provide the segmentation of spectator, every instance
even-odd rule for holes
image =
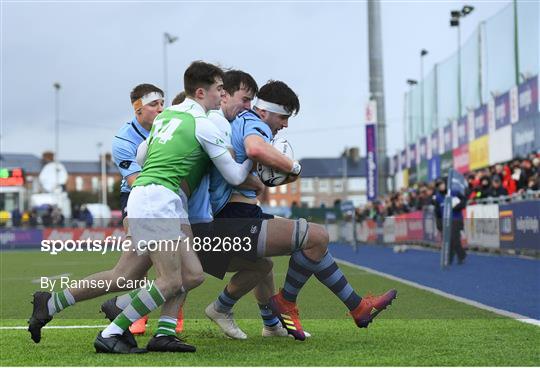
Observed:
[[[30,212],[28,211],[24,211],[21,217],[21,224],[24,228],[25,227],[29,226],[30,216]]]
[[[20,211],[18,208],[14,208],[11,213],[12,226],[15,227],[20,227],[21,225],[22,216]]]
[[[7,211],[3,209],[1,209],[0,212],[0,227],[6,227],[10,219],[10,213]]]
[[[79,220],[81,217],[80,210],[80,206],[78,205],[76,205],[73,207],[72,218],[75,219]]]
[[[534,169],[535,174],[540,175],[540,157],[536,156],[538,157],[534,157],[532,161],[533,167],[533,171]]]
[[[48,207],[47,211],[42,215],[41,220],[43,226],[46,227],[51,227],[53,223],[52,218],[52,211],[53,211],[52,207]]]
[[[93,223],[93,217],[91,213],[85,205],[84,204],[81,208],[81,220],[84,221],[85,224],[87,228],[88,228],[92,227]]]
[[[472,173],[467,176],[467,180],[468,186],[466,193],[466,197],[469,199],[473,199],[476,195],[476,188],[478,184],[475,174]]]
[[[63,227],[65,218],[64,217],[61,210],[57,207],[55,206],[52,213],[52,220],[53,226],[58,227]]]
[[[509,165],[505,165],[503,171],[503,178],[502,183],[503,187],[507,190],[508,194],[508,195],[512,195],[516,192],[517,188],[516,183],[512,177],[511,170]]]
[[[489,177],[485,176],[483,176],[480,180],[480,187],[477,189],[476,194],[476,199],[482,199],[490,197],[491,189]]]
[[[535,175],[530,177],[528,183],[527,190],[532,191],[536,191],[540,190],[540,174],[535,174]]]
[[[427,186],[423,185],[425,186],[420,187],[420,195],[418,196],[416,209],[418,210],[422,210],[423,208],[431,203],[431,198],[433,194],[433,193],[429,191]]]
[[[490,197],[494,197],[496,198],[502,196],[506,196],[508,195],[508,191],[502,186],[502,184],[500,176],[496,175],[494,175],[491,182],[491,189],[489,192],[488,196]]]
[[[34,209],[30,212],[29,217],[29,225],[32,227],[37,227],[38,223],[38,217],[36,209]]]
[[[528,183],[529,178],[533,176],[534,174],[534,170],[533,170],[531,161],[527,159],[526,159],[521,162],[520,168],[521,168],[519,177],[517,181],[517,186],[518,190],[523,191],[523,190],[527,189]]]

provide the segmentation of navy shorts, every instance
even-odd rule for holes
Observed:
[[[265,214],[259,206],[245,203],[233,202],[228,204],[215,216],[213,224],[201,226],[196,224],[191,226],[195,237],[205,235],[203,236],[217,237],[222,239],[227,238],[240,238],[244,246],[248,241],[251,246],[249,251],[232,251],[226,252],[222,251],[216,252],[211,251],[207,252],[203,251],[197,252],[202,266],[205,272],[218,278],[223,279],[226,272],[232,259],[236,257],[255,262],[258,257],[258,244],[263,222],[265,220],[274,218],[274,216]]]
[[[127,204],[130,193],[131,192],[121,192],[120,195],[120,207],[122,214],[122,220],[124,220],[126,218],[127,214]]]

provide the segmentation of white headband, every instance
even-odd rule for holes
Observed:
[[[163,95],[161,93],[157,92],[151,92],[143,96],[134,102],[133,101],[133,106],[136,112],[138,110],[145,105],[150,103],[151,102],[156,100],[163,99]]]
[[[270,102],[268,102],[259,98],[258,97],[256,101],[253,105],[259,109],[264,110],[275,113],[289,116],[291,113],[289,112],[281,105]]]

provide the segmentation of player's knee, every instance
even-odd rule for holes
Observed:
[[[201,285],[205,280],[205,276],[203,272],[201,271],[202,272],[198,272],[192,273],[184,277],[183,281],[183,285],[186,290],[188,291],[193,289]]]
[[[309,241],[310,248],[315,248],[323,250],[327,249],[329,241],[329,237],[328,233],[324,227],[320,225],[316,224],[310,223],[309,234],[308,243]]]
[[[175,280],[171,279],[166,281],[164,286],[164,290],[162,290],[163,294],[164,294],[170,297],[171,296],[179,294],[180,292],[184,290],[183,287],[183,283],[181,279],[182,278],[179,278]]]

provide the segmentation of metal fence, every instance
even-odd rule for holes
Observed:
[[[511,3],[492,17],[480,23],[475,30],[456,52],[434,66],[419,83],[406,93],[405,100],[404,119],[407,126],[407,144],[414,143],[420,138],[467,114],[468,111],[475,109],[486,103],[493,97],[506,92],[526,79],[539,73],[540,25],[539,27],[540,9],[539,1],[517,1],[515,6]],[[424,103],[421,102],[421,92],[423,88]]]

